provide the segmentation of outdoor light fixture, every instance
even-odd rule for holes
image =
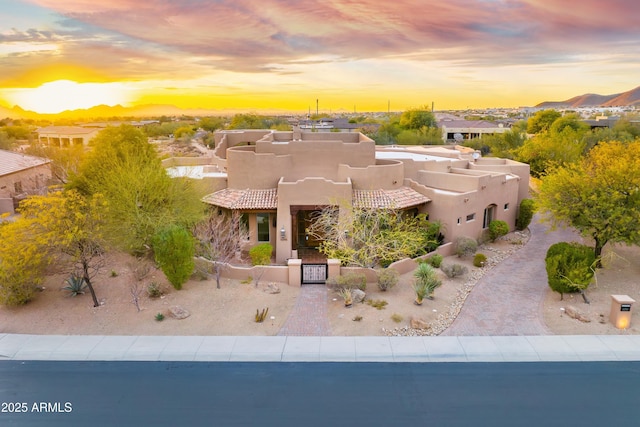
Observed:
[[[280,232],[280,236],[281,240],[286,240],[286,231],[284,227],[285,226],[282,226]]]
[[[625,329],[629,328],[631,322],[632,306],[635,301],[627,295],[611,295],[612,301],[610,316],[610,321],[617,329]]]

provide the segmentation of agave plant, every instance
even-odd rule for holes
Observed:
[[[87,286],[86,282],[84,278],[75,274],[73,274],[64,282],[68,284],[62,289],[70,292],[70,296],[74,297],[80,294],[84,294],[84,290]]]
[[[421,305],[424,299],[433,299],[433,293],[437,287],[441,286],[442,282],[438,279],[437,274],[434,268],[428,264],[424,263],[421,263],[413,274],[416,280],[413,286],[416,296],[415,304]]]

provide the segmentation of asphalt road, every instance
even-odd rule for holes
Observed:
[[[640,421],[640,362],[480,363],[225,363],[1,361],[0,366],[0,426],[124,426],[446,426],[636,426]]]

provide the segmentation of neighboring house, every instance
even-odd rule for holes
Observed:
[[[103,128],[91,127],[67,126],[49,126],[37,129],[39,143],[44,145],[60,147],[65,147],[73,145],[88,145],[89,141],[97,135]]]
[[[429,213],[429,219],[441,221],[447,242],[463,235],[479,239],[493,219],[505,220],[513,230],[520,201],[528,196],[529,166],[515,161],[495,158],[479,158],[471,151],[440,146],[428,147],[402,147],[376,146],[373,140],[360,133],[285,132],[266,130],[218,131],[215,135],[216,146],[211,162],[213,167],[227,173],[214,188],[221,188],[203,199],[207,204],[243,214],[250,232],[250,246],[263,242],[271,243],[275,249],[276,262],[282,263],[296,255],[296,250],[317,247],[319,243],[306,230],[316,212],[326,206],[344,203],[367,208],[389,208],[411,210],[415,213]]]
[[[445,142],[449,142],[482,138],[483,135],[492,134],[503,133],[509,130],[509,126],[502,123],[494,123],[483,120],[460,120],[446,119],[440,121],[438,124],[442,131],[442,137]]]
[[[51,176],[50,161],[46,159],[3,150],[0,150],[0,214],[7,213],[14,213],[18,202],[29,194],[37,194],[43,192],[46,188]]]

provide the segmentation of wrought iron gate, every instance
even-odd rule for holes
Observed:
[[[302,264],[302,284],[325,284],[327,278],[328,272],[328,268],[327,264]]]

